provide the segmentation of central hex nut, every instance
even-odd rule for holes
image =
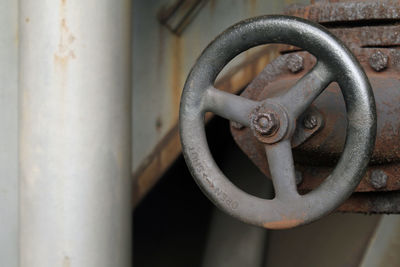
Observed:
[[[255,138],[260,142],[264,144],[273,144],[280,141],[287,136],[290,124],[289,118],[284,108],[277,103],[275,103],[267,99],[259,105],[253,109],[249,116],[250,128]]]
[[[252,123],[254,127],[254,128],[259,134],[268,136],[272,135],[278,130],[279,126],[279,121],[276,115],[276,114],[268,112],[269,113],[260,113],[253,117]]]

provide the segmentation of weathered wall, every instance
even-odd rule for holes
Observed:
[[[259,1],[255,0],[249,1],[228,0],[222,1],[214,0],[206,1],[204,5],[179,36],[173,33],[159,22],[157,18],[161,9],[174,1],[160,0],[134,1],[133,61],[133,174],[136,184],[136,198],[140,198],[154,184],[157,179],[169,166],[180,152],[180,146],[177,125],[180,95],[187,75],[200,53],[218,34],[231,25],[243,19],[259,15],[270,14],[282,14],[285,6],[294,2],[301,3],[309,3],[305,0],[295,1]],[[276,50],[269,47],[264,48],[244,53],[230,65],[231,69],[245,61],[253,61],[252,65],[234,71],[234,74],[230,75],[228,81],[219,85],[221,89],[232,91],[239,90],[245,85],[272,59],[277,55]]]

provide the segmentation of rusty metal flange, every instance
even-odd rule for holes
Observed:
[[[400,69],[400,29],[396,22],[400,21],[397,13],[391,11],[399,9],[399,2],[364,1],[366,2],[320,3],[304,7],[294,6],[288,9],[287,14],[295,15],[314,20],[330,27],[330,31],[345,43],[357,57],[367,74],[374,90],[378,116],[377,135],[376,144],[368,171],[357,188],[357,201],[348,200],[354,204],[341,206],[340,211],[397,213],[399,209],[386,205],[370,206],[374,203],[381,203],[385,197],[383,193],[379,195],[380,202],[375,201],[376,192],[393,192],[390,196],[391,201],[400,195],[394,193],[400,191],[400,105],[400,82],[398,78]],[[331,84],[312,105],[323,115],[324,125],[314,133],[312,138],[305,138],[306,142],[294,150],[297,171],[302,174],[302,182],[298,188],[300,192],[306,193],[319,186],[332,170],[340,155],[345,141],[346,126],[347,122],[345,105],[337,84]],[[282,45],[281,50],[284,54],[265,68],[263,72],[247,87],[242,96],[255,100],[260,100],[270,97],[291,87],[303,74],[311,69],[315,63],[315,58],[310,54],[297,47],[288,45]],[[242,149],[265,174],[269,175],[267,160],[262,146],[253,140],[250,131],[245,128],[239,129],[232,129],[233,136]],[[301,62],[297,59],[296,71],[293,71],[291,60],[301,58]],[[304,127],[303,122],[298,119],[297,128]],[[362,204],[363,201],[370,204]]]

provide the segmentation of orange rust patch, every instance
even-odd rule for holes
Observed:
[[[172,112],[173,120],[177,120],[178,116],[180,100],[180,97],[183,85],[181,80],[182,72],[182,40],[178,35],[173,37],[172,65],[171,88],[172,107],[174,108]]]
[[[67,70],[67,66],[69,59],[75,59],[76,55],[71,46],[76,38],[71,32],[67,24],[66,15],[66,5],[65,7],[66,2],[65,0],[61,0],[60,13],[60,36],[59,41],[58,48],[54,55],[54,61],[59,71],[65,74],[66,70]]]
[[[63,57],[68,58],[70,57],[75,58],[75,54],[71,47],[72,43],[75,41],[75,37],[70,31],[67,25],[66,20],[65,18],[62,18],[60,22],[60,37],[58,46],[58,50],[56,51],[56,55],[59,57]]]
[[[303,223],[304,221],[300,219],[285,219],[284,217],[284,219],[280,221],[277,221],[267,222],[262,225],[266,228],[273,229],[284,229],[294,227],[299,225]]]
[[[67,86],[68,76],[68,65],[70,60],[76,59],[76,55],[74,51],[72,46],[76,38],[71,32],[68,26],[67,19],[67,9],[65,0],[61,0],[59,8],[59,40],[57,48],[53,56],[54,66],[54,70],[56,74],[57,79],[56,83],[58,83],[64,90]]]

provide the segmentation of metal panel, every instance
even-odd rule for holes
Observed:
[[[181,92],[186,76],[203,49],[219,34],[229,26],[243,19],[263,14],[282,14],[285,6],[290,3],[310,3],[306,0],[292,1],[239,1],[235,0],[219,1],[214,0],[206,1],[191,19],[190,24],[186,24],[183,30],[179,29],[179,35],[172,32],[157,20],[161,13],[176,1],[154,0],[150,1],[134,1],[134,21],[133,56],[134,60],[133,73],[133,172],[136,196],[135,203],[149,190],[180,153],[180,146],[177,125],[178,111]],[[227,91],[236,92],[241,89],[269,62],[278,55],[276,49],[269,46],[243,53],[228,66],[220,76],[219,88]]]

